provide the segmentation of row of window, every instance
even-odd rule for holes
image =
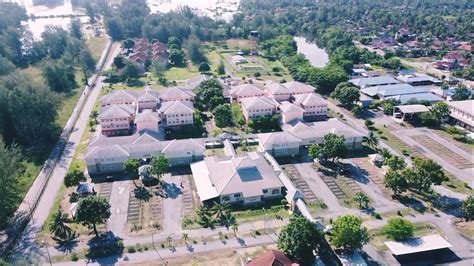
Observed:
[[[128,118],[116,118],[114,119],[101,119],[101,122],[107,122],[122,121],[128,121]]]
[[[191,116],[194,114],[170,114],[165,116],[168,118],[171,117],[182,117],[187,116],[185,117]]]
[[[113,124],[108,126],[106,125],[102,126],[102,128],[106,129],[110,129],[125,128],[129,128],[129,125],[127,124],[123,124],[113,125]]]
[[[327,106],[325,105],[314,105],[310,106],[305,106],[305,108],[327,108]]]
[[[250,113],[261,112],[270,112],[273,110],[271,109],[260,109],[262,110],[258,109],[256,110],[251,110],[247,111]]]
[[[193,120],[184,120],[178,121],[180,120],[176,121],[170,120],[171,121],[167,121],[167,123],[168,125],[173,124],[178,124],[189,123],[193,123]]]

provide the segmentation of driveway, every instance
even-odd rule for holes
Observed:
[[[127,221],[127,215],[130,193],[130,189],[133,185],[130,181],[126,180],[127,181],[117,181],[113,183],[112,192],[111,191],[110,202],[111,206],[110,211],[111,211],[111,215],[107,223],[107,230],[112,231],[116,236],[123,237],[125,232],[125,228]]]
[[[319,176],[316,170],[312,166],[312,162],[308,162],[306,163],[302,163],[294,164],[295,167],[317,197],[323,199],[328,208],[329,212],[339,212],[347,210],[347,208],[342,207],[339,203],[338,199],[336,197]]]
[[[163,200],[163,210],[162,233],[175,233],[181,231],[183,211],[182,189],[181,187],[182,177],[178,175],[173,177],[171,174],[166,174],[163,179],[163,191],[166,196]]]

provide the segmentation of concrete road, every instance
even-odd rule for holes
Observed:
[[[122,238],[125,233],[125,228],[127,221],[127,217],[128,207],[130,195],[130,189],[134,186],[132,182],[126,180],[124,181],[115,181],[113,184],[112,191],[110,197],[111,210],[111,215],[107,222],[107,230],[114,232],[115,236],[116,235]]]
[[[301,163],[293,164],[300,174],[317,197],[323,200],[327,206],[330,212],[339,212],[348,211],[348,209],[340,205],[338,200],[334,194],[319,176],[316,170],[312,166],[312,161],[307,163]]]
[[[84,131],[87,127],[90,114],[99,95],[103,84],[103,76],[97,79],[96,85],[91,88],[87,88],[78,102],[85,101],[81,111],[77,105],[73,113],[80,112],[79,117],[73,126],[70,118],[65,127],[73,127],[70,135],[68,139],[63,152],[61,153],[56,150],[53,151],[51,156],[59,156],[58,162],[54,168],[49,181],[34,213],[14,251],[15,256],[23,258],[29,257],[36,262],[37,255],[41,255],[36,242],[36,238],[37,234],[41,229],[47,218],[53,206],[59,192],[61,185],[70,165],[78,144],[79,144]],[[120,44],[113,44],[104,66],[105,68],[111,65],[115,56],[120,52]],[[37,191],[40,187],[36,182],[41,182],[44,177],[40,174],[27,195],[25,200],[26,204],[31,204],[28,199],[32,195],[36,195]],[[45,165],[45,167],[51,167],[51,165]]]
[[[182,197],[181,180],[181,176],[173,176],[170,174],[166,174],[163,179],[163,190],[167,197],[163,199],[163,208],[162,210],[163,214],[162,229],[163,233],[174,233],[182,231],[182,226],[183,204]]]

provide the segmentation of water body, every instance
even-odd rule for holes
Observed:
[[[327,65],[329,61],[329,57],[325,50],[318,47],[315,43],[311,43],[306,40],[306,38],[302,37],[294,37],[295,42],[296,40],[297,46],[297,51],[302,54],[308,59],[312,66],[319,68],[325,67]]]
[[[33,0],[15,0],[11,1],[17,3],[25,8],[28,15],[42,16],[59,15],[84,14],[81,9],[77,9],[72,5],[71,0],[64,0],[63,3],[55,5],[33,5]],[[57,17],[53,18],[42,18],[30,19],[24,23],[29,29],[32,33],[35,39],[40,39],[41,33],[45,30],[46,26],[51,25],[56,26],[60,26],[65,29],[68,29],[71,19],[67,17]],[[80,18],[81,21],[87,21],[88,19],[84,17]]]
[[[229,22],[232,18],[234,13],[237,12],[240,0],[192,0],[194,1],[186,0],[147,0],[147,3],[152,13],[162,12],[163,13],[169,12],[175,10],[181,6],[188,6],[195,10],[199,15],[205,15],[210,17],[214,19],[223,19]]]

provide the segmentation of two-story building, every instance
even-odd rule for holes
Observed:
[[[304,110],[303,117],[305,121],[310,121],[323,120],[327,118],[328,106],[328,101],[323,98],[317,94],[313,92],[314,93],[301,94],[292,96],[293,99],[293,103],[298,105]]]
[[[101,127],[101,133],[107,136],[129,134],[132,128],[135,115],[136,109],[135,105],[121,105],[115,104],[103,107],[102,107],[98,117],[99,122]]]
[[[296,121],[301,121],[305,118],[304,117],[305,110],[298,105],[288,102],[283,102],[279,105],[279,109],[281,114],[281,121],[284,125],[285,124]]]
[[[160,94],[161,101],[162,103],[174,101],[183,101],[194,102],[195,96],[195,94],[190,90],[185,89],[176,87],[171,87],[167,89],[166,89],[162,92]]]
[[[241,204],[245,205],[261,203],[263,201],[284,197],[284,184],[279,180],[278,174],[260,153],[256,152],[251,152],[243,156],[207,157],[202,161],[191,164],[191,168],[199,197],[202,202],[206,204],[211,204],[215,202],[234,204]]]
[[[316,89],[314,87],[301,82],[295,81],[291,81],[281,84],[284,86],[288,89],[291,96],[304,94],[313,93],[314,93]]]
[[[288,88],[279,83],[271,82],[270,82],[265,85],[265,88],[269,96],[273,98],[275,100],[280,102],[281,101],[289,101],[290,99],[290,92]]]
[[[151,109],[156,110],[157,107],[160,102],[160,96],[158,92],[158,91],[153,90],[147,86],[146,86],[143,91],[138,93],[136,99],[137,104],[138,106],[138,110],[139,112],[145,109]]]
[[[167,101],[162,103],[160,108],[158,112],[161,120],[161,125],[169,127],[186,125],[194,123],[194,113],[195,111],[193,103],[190,101]]]
[[[270,97],[266,96],[257,97],[247,98],[241,99],[242,112],[247,121],[251,119],[255,119],[259,117],[267,116],[271,116],[275,114],[278,103]]]
[[[230,93],[232,101],[237,102],[241,102],[243,99],[257,97],[261,97],[265,95],[265,93],[266,92],[252,84],[242,84],[231,88]]]

